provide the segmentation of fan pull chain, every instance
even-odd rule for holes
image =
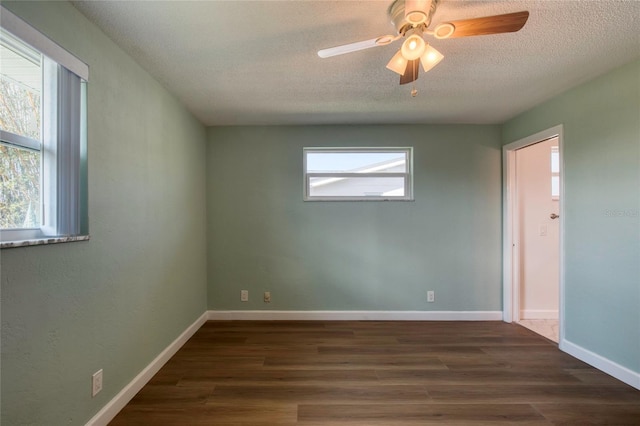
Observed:
[[[412,88],[411,93],[410,91],[412,97],[416,97],[418,92],[415,86],[417,67],[418,66],[412,66],[412,71],[413,77]]]

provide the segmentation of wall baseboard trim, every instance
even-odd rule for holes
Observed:
[[[207,312],[205,312],[166,348],[126,386],[111,400],[91,419],[86,424],[86,426],[106,426],[163,366],[195,333],[207,320]]]
[[[207,314],[207,320],[324,320],[329,321],[334,320],[387,321],[502,321],[502,311],[298,311],[254,310],[209,310]]]
[[[589,350],[584,348],[565,339],[560,342],[559,348],[569,354],[629,385],[640,390],[640,373],[633,371]]]
[[[538,310],[532,309],[526,310],[527,309],[520,311],[520,319],[559,319],[559,314],[558,310]]]

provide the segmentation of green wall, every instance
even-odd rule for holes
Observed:
[[[565,339],[640,374],[640,78],[640,61],[635,61],[553,99],[507,122],[503,127],[503,142],[506,144],[559,124],[564,125],[564,201],[565,271]]]
[[[2,389],[2,425],[28,424],[41,425],[84,424],[206,310],[205,173],[206,132],[203,126],[171,95],[67,2],[2,2],[5,6],[90,65],[90,78],[88,90],[89,212],[91,241],[1,250]],[[90,391],[91,375],[100,368],[104,369],[104,390],[92,400]]]
[[[382,126],[226,127],[208,129],[207,163],[208,225],[208,309],[335,310],[368,310],[501,311],[501,152],[499,126],[470,126],[389,125]],[[304,146],[414,146],[415,202],[303,202],[302,150]],[[436,290],[436,303],[426,303],[426,290]],[[240,289],[250,290],[250,302],[240,302]],[[262,292],[271,291],[272,303],[262,303]]]
[[[501,145],[562,123],[565,131],[565,175],[566,339],[640,373],[640,245],[640,147],[640,62],[632,63],[556,98],[500,126],[359,126],[210,128],[207,133],[182,105],[67,2],[2,2],[9,8],[90,65],[89,102],[89,212],[91,241],[2,250],[0,254],[2,345],[2,424],[84,424],[207,309],[501,311]],[[415,202],[302,202],[302,146],[353,146],[414,146]],[[90,398],[90,374],[104,368],[104,391],[95,398]],[[250,290],[250,302],[239,302],[240,289]],[[271,290],[273,303],[262,304],[260,294]],[[436,290],[436,303],[426,303],[426,290]]]

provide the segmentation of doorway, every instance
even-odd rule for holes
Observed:
[[[504,269],[503,273],[504,287],[504,321],[516,322],[558,343],[563,335],[562,328],[562,226],[562,127],[558,126],[504,146],[503,148],[504,182]]]

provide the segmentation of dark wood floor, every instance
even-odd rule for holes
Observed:
[[[263,322],[215,322],[206,323],[117,416],[110,425],[414,425],[418,424],[479,425],[509,424],[528,425],[575,424],[640,425],[640,392],[558,350],[555,344],[518,325],[499,322]]]

